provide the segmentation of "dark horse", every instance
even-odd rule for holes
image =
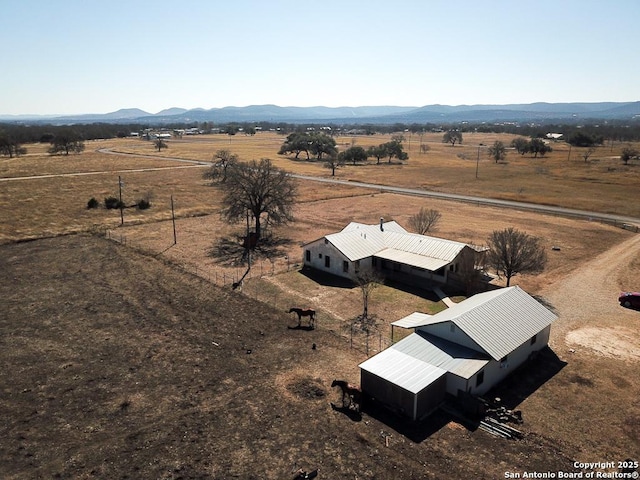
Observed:
[[[343,408],[345,408],[345,397],[348,398],[349,402],[346,408],[350,408],[354,403],[356,406],[355,408],[358,413],[360,410],[362,399],[362,394],[361,389],[357,386],[350,384],[346,381],[342,380],[333,380],[331,387],[337,386],[341,388],[342,392],[342,398]]]
[[[291,307],[288,313],[296,313],[298,317],[298,326],[300,326],[302,316],[303,317],[309,317],[309,324],[312,328],[314,325],[316,312],[312,309],[304,309],[296,307]]]

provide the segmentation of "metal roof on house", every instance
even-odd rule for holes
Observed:
[[[393,261],[414,267],[420,268],[431,271],[435,271],[442,267],[446,266],[452,260],[444,260],[409,252],[387,248],[374,254],[374,256],[379,258]]]
[[[471,378],[489,362],[489,358],[480,353],[456,344],[422,332],[416,332],[359,365],[360,368],[397,385],[413,393],[417,393],[442,376],[446,371],[466,379]]]
[[[445,321],[451,321],[464,332],[495,360],[501,359],[548,326],[558,317],[519,287],[515,286],[477,294],[447,309],[432,316],[430,323],[439,323]],[[428,330],[428,326],[423,327]]]
[[[431,323],[430,319],[432,318],[432,315],[422,313],[418,312],[414,312],[409,315],[401,319],[391,323],[391,325],[396,326],[407,329],[411,328],[415,328],[426,325]]]
[[[375,256],[424,269],[434,271],[453,261],[460,252],[467,245],[462,243],[428,236],[409,233],[397,223],[393,221],[375,225],[368,225],[352,222],[340,232],[327,235],[326,239],[351,261],[359,260],[368,257]]]

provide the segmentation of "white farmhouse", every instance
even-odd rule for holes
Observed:
[[[478,252],[466,244],[440,238],[410,233],[394,221],[385,222],[381,219],[380,224],[370,225],[353,222],[346,226],[342,231],[324,236],[304,245],[303,263],[305,267],[353,280],[360,274],[370,271],[375,271],[385,278],[419,287],[434,283],[439,284],[457,283],[461,286],[463,270],[468,267],[473,268],[475,257]]]

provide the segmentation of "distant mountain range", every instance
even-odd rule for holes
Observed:
[[[355,107],[282,107],[274,105],[259,105],[205,109],[195,109],[171,108],[152,114],[136,108],[124,109],[104,114],[90,114],[63,116],[0,115],[0,121],[16,123],[48,123],[58,125],[84,123],[137,123],[153,125],[176,123],[211,122],[215,123],[246,122],[320,123],[353,124],[431,123],[442,124],[466,122],[478,123],[515,122],[552,123],[556,122],[575,123],[590,120],[625,120],[640,119],[640,101],[632,102],[566,103],[543,103],[496,105],[462,105],[458,106],[434,105],[419,107],[377,106]]]

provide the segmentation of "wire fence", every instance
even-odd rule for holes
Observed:
[[[252,262],[251,269],[247,270],[247,266],[217,268],[213,265],[202,265],[164,256],[164,259],[174,267],[203,279],[219,287],[229,287],[255,300],[269,305],[277,310],[287,312],[292,305],[297,305],[305,298],[302,292],[283,291],[275,284],[267,284],[254,281],[301,269],[301,263],[291,261],[289,257],[283,256],[268,260],[263,259]],[[380,324],[363,325],[359,317],[348,321],[337,319],[328,312],[318,309],[314,327],[325,330],[343,340],[348,347],[361,353],[368,358],[391,346],[393,342],[390,331],[385,331],[386,325]],[[155,249],[146,242],[138,241],[122,232],[108,229],[105,233],[105,238],[153,256],[161,256],[163,251]],[[297,317],[291,313],[291,327],[297,326]],[[303,319],[302,328],[308,328]]]

